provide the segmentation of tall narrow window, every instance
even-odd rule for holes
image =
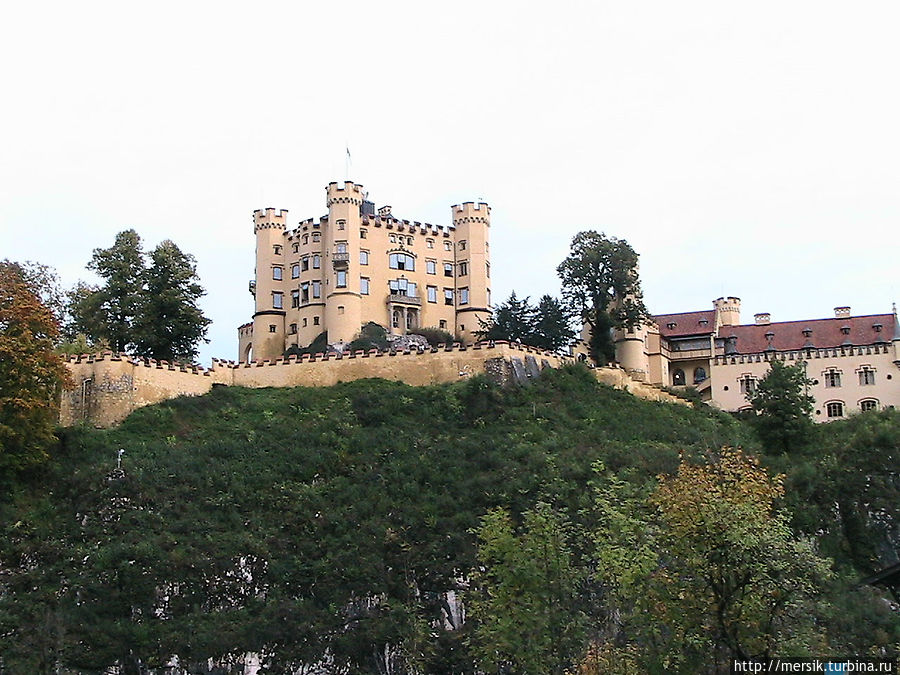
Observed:
[[[291,291],[291,308],[298,308],[300,305],[300,293],[299,289]]]
[[[283,280],[283,268],[279,266],[272,267],[272,276],[273,280]]]
[[[841,387],[841,372],[834,369],[830,369],[822,373],[826,388],[837,388]]]
[[[453,277],[453,267],[452,263],[444,263],[443,268],[445,277]]]
[[[309,293],[309,283],[305,283],[301,285],[301,300],[303,304],[307,304],[310,300]]]
[[[437,303],[437,287],[433,286],[427,286],[427,301],[430,303]]]
[[[436,274],[436,260],[426,260],[426,270],[427,274],[432,274],[432,275]]]
[[[298,264],[293,264],[291,268],[291,277],[294,278],[298,278],[300,275],[300,265]]]
[[[468,261],[462,261],[458,263],[458,272],[459,276],[468,276]]]
[[[454,293],[452,289],[444,289],[444,304],[452,306],[454,303]]]
[[[312,295],[313,299],[321,297],[321,281],[312,281]]]
[[[445,251],[451,251],[452,249],[452,247],[451,242],[447,241],[444,242],[444,247]]]
[[[309,258],[308,256],[301,258],[301,271],[305,271],[309,270]]]
[[[459,288],[459,304],[464,305],[469,303],[469,290],[467,287]]]
[[[361,250],[360,253],[360,264],[363,265],[368,265],[369,263],[369,252],[365,250]]]
[[[312,265],[313,269],[319,269],[321,266],[321,259],[320,255],[317,254],[312,256]]]
[[[340,270],[336,272],[336,287],[341,288],[345,288],[347,285],[347,274],[345,270]]]
[[[875,370],[868,366],[862,366],[858,372],[859,378],[859,384],[862,386],[871,385],[875,385]]]
[[[283,293],[279,292],[272,292],[272,305],[274,309],[283,309]]]
[[[365,295],[369,295],[369,279],[365,277],[360,277],[360,293]]]
[[[755,391],[756,387],[756,379],[751,375],[748,374],[741,377],[739,381],[741,393],[746,395],[751,394]]]

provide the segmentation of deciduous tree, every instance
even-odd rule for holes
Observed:
[[[627,242],[595,231],[583,231],[573,238],[570,255],[558,266],[557,271],[562,281],[563,297],[572,311],[590,330],[589,350],[592,358],[599,364],[615,360],[615,349],[609,329],[634,327],[649,316],[643,303],[638,274],[638,255]]]
[[[53,432],[57,418],[57,397],[61,386],[67,379],[67,370],[52,348],[59,335],[59,324],[50,309],[40,301],[38,288],[28,280],[26,272],[20,265],[4,260],[0,265],[0,469],[21,468],[39,462],[46,457],[46,450],[56,441]]]

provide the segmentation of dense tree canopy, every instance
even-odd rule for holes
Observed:
[[[806,375],[805,364],[800,362],[794,365],[787,365],[779,360],[773,360],[767,374],[761,379],[748,399],[757,415],[752,420],[765,449],[772,453],[797,451],[806,447],[812,438],[814,424],[811,416],[814,405],[814,398],[808,394],[808,388],[812,383]]]
[[[574,235],[569,256],[557,268],[562,284],[564,298],[572,312],[588,325],[590,332],[589,350],[592,358],[598,363],[605,363],[615,360],[615,350],[609,329],[634,327],[647,318],[648,314],[643,302],[638,273],[638,255],[627,242],[595,231],[584,231]]]
[[[550,351],[557,351],[569,345],[574,337],[574,332],[571,328],[567,311],[557,299],[549,295],[543,295],[535,308],[528,297],[520,300],[514,290],[508,299],[496,308],[490,322],[486,323],[478,333],[480,339],[518,342]]]
[[[0,264],[0,470],[25,467],[41,461],[46,457],[46,450],[56,441],[53,432],[57,419],[57,398],[61,385],[68,380],[65,367],[54,351],[54,344],[59,336],[59,325],[51,310],[39,298],[40,287],[32,281],[24,268],[15,263],[3,260]]]
[[[80,282],[68,293],[70,323],[67,330],[73,337],[80,334],[89,345],[108,344],[110,348],[120,352],[131,351],[139,355],[164,360],[190,360],[196,357],[198,344],[204,339],[210,321],[202,313],[197,303],[206,291],[199,285],[194,257],[184,253],[170,240],[163,241],[149,254],[150,266],[146,265],[140,237],[133,229],[117,234],[114,245],[107,249],[95,249],[88,267],[106,281],[99,287]]]

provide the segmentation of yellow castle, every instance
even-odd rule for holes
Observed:
[[[249,284],[256,303],[253,319],[239,328],[239,361],[275,360],[293,346],[305,347],[326,330],[328,343],[340,345],[352,341],[365,323],[374,322],[399,335],[416,328],[431,327],[447,330],[463,343],[472,343],[482,323],[491,317],[489,236],[490,208],[486,203],[466,202],[451,207],[451,225],[441,226],[394,217],[391,206],[376,207],[360,184],[347,181],[326,186],[326,214],[317,220],[310,218],[289,229],[287,211],[270,208],[253,212],[256,247],[255,277]]]

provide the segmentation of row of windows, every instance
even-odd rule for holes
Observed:
[[[876,382],[876,370],[870,366],[864,365],[857,372],[858,380],[860,386],[874,385]],[[829,369],[823,373],[824,384],[826,388],[837,388],[842,386],[841,377],[841,371],[834,369]]]
[[[321,281],[314,281],[310,283],[303,283],[299,289],[291,291],[291,307],[296,308],[309,303],[311,299],[321,299]],[[417,284],[402,278],[389,281],[390,294],[404,297],[417,297]],[[283,309],[283,292],[272,292],[272,305],[274,309]],[[346,271],[337,271],[336,276],[336,288],[346,288],[347,284]],[[458,290],[460,305],[469,304],[470,298],[469,290],[466,286]],[[370,279],[366,277],[360,277],[360,294],[365,295],[370,294]],[[427,286],[427,301],[431,303],[437,303],[437,296],[438,288],[434,286]],[[454,305],[454,289],[444,289],[444,305]]]
[[[826,403],[825,410],[827,418],[841,418],[845,416],[845,405],[843,401],[831,401]],[[879,401],[876,399],[864,399],[859,402],[859,408],[861,412],[874,411],[879,410]],[[821,411],[817,410],[816,413],[821,415]]]
[[[321,242],[321,233],[315,232],[311,234],[302,234],[300,242],[296,242],[292,244],[292,253],[298,253],[301,245],[308,245],[310,238],[313,243]],[[410,236],[405,236],[391,233],[389,236],[389,242],[414,246],[414,238]],[[276,244],[272,246],[274,255],[282,255],[283,246]],[[428,238],[426,241],[426,247],[430,249],[434,249],[435,245],[434,239]],[[444,250],[449,251],[453,250],[451,241],[444,241]],[[367,239],[367,229],[361,227],[360,232],[360,239]],[[467,244],[464,240],[459,242],[458,247],[461,251],[467,249]],[[345,230],[345,221],[338,221],[338,230]],[[484,247],[489,248],[486,242]]]
[[[318,253],[311,256],[304,256],[300,261],[291,266],[291,279],[299,278],[301,272],[321,268],[321,257]],[[407,271],[415,271],[415,260],[411,255],[400,253],[392,253],[389,257],[389,268]],[[283,280],[283,267],[279,265],[272,268],[272,279],[279,281]],[[460,261],[458,265],[458,276],[468,276],[468,261]],[[433,260],[426,260],[426,272],[431,275],[436,274],[437,262]],[[446,277],[453,277],[453,264],[446,261],[443,265],[443,272]],[[369,265],[369,251],[361,250],[360,255],[360,264],[365,266]],[[335,253],[339,255],[347,254],[346,243],[336,245]],[[486,276],[490,277],[489,263],[486,263]]]

